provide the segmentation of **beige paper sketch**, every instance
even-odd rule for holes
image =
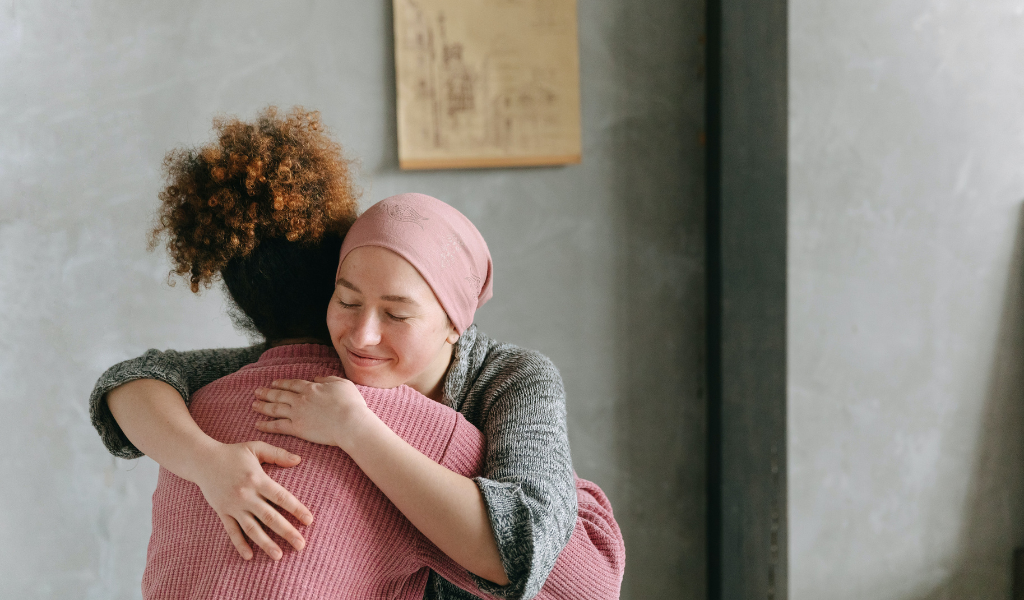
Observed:
[[[400,168],[405,169],[431,169],[542,165],[578,163],[581,159],[579,73],[575,0],[393,0],[397,89],[397,125]]]

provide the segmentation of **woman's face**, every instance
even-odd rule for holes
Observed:
[[[439,399],[442,381],[451,359],[452,346],[459,338],[430,287],[411,264],[390,250],[374,246],[364,246],[351,251],[342,263],[333,296],[327,312],[327,323],[333,343],[341,359],[347,378],[358,384],[380,388],[392,388],[404,384],[434,399]]]

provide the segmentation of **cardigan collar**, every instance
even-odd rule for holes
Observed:
[[[488,339],[485,335],[479,332],[474,323],[463,332],[453,348],[453,358],[445,378],[442,401],[446,405],[458,411],[469,394],[482,368]]]

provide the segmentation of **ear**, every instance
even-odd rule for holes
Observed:
[[[449,317],[448,324],[449,332],[446,341],[450,344],[454,345],[460,338],[460,334],[457,332]]]

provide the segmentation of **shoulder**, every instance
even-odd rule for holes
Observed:
[[[524,419],[523,413],[529,413],[542,420],[563,420],[565,409],[565,393],[563,381],[557,368],[549,358],[540,352],[508,343],[498,342],[478,333],[477,345],[480,351],[480,364],[471,385],[470,396],[477,400],[485,422],[498,414],[517,414],[519,420]]]
[[[478,331],[476,337],[474,348],[480,355],[480,370],[477,380],[483,378],[490,381],[511,383],[515,382],[544,381],[557,382],[561,386],[561,375],[554,363],[546,356],[538,351],[525,348],[510,343],[497,341]]]

